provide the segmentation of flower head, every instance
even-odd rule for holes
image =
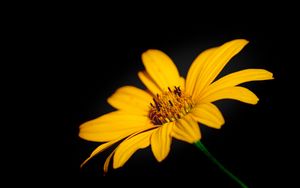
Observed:
[[[148,50],[142,54],[142,60],[146,70],[138,73],[139,78],[144,84],[148,90],[139,89],[133,86],[125,86],[118,89],[112,96],[108,98],[108,103],[118,110],[104,115],[93,120],[83,123],[80,127],[79,137],[90,141],[105,142],[95,149],[92,153],[89,158],[84,161],[82,165],[86,163],[89,159],[115,144],[120,143],[108,157],[104,165],[104,171],[107,171],[111,159],[113,158],[113,168],[118,168],[124,165],[129,158],[139,149],[151,146],[152,151],[157,161],[161,161],[166,158],[170,150],[170,146],[173,138],[190,143],[195,143],[201,139],[201,135],[198,123],[214,128],[219,129],[224,123],[224,119],[219,109],[212,102],[223,99],[231,99],[238,100],[245,103],[254,104],[258,103],[258,97],[252,92],[244,87],[238,86],[239,84],[251,81],[266,80],[273,79],[272,73],[262,69],[247,69],[232,73],[217,80],[215,80],[218,75],[231,58],[241,51],[248,41],[243,39],[237,39],[228,42],[220,46],[204,51],[195,59],[190,68],[187,75],[186,80],[180,75],[174,63],[166,54],[161,51],[152,49]]]

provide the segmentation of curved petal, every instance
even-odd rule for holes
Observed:
[[[273,74],[270,72],[266,70],[262,69],[245,69],[247,70],[243,70],[229,74],[212,83],[203,94],[200,98],[199,100],[201,101],[201,98],[205,98],[204,97],[213,93],[219,90],[223,89],[227,87],[232,87],[246,82],[255,81],[268,80],[273,79]]]
[[[143,90],[140,89],[132,86],[125,86],[120,88],[112,95],[112,96],[108,98],[108,103],[112,106],[120,110],[131,112],[137,114],[143,115],[147,115],[149,110],[150,103],[152,99],[152,96],[148,93]]]
[[[98,154],[99,154],[110,147],[114,144],[120,141],[126,137],[127,137],[129,138],[127,138],[128,139],[144,131],[149,130],[149,128],[145,128],[141,130],[140,130],[136,132],[135,132],[129,136],[129,137],[128,136],[127,134],[122,136],[115,140],[110,141],[106,143],[102,144],[95,149],[94,150],[90,155],[80,166],[81,167],[87,163],[91,158]],[[107,161],[108,163],[110,162],[108,161]],[[111,159],[106,159],[109,160]],[[105,166],[104,169],[106,168]],[[113,151],[112,153],[114,153]]]
[[[212,102],[223,99],[231,99],[238,100],[245,103],[253,104],[257,104],[258,100],[259,100],[257,96],[252,92],[248,89],[243,87],[237,86],[233,87],[230,87],[219,90],[201,99],[201,102],[207,102],[205,103]]]
[[[248,42],[247,40],[241,39],[237,39],[226,43],[214,49],[207,59],[203,61],[203,65],[199,68],[196,80],[195,85],[192,96],[193,99],[199,98],[198,97],[208,85],[212,83],[213,81],[232,57],[236,55]]]
[[[173,127],[172,132],[172,136],[177,139],[183,141],[190,143],[194,143],[199,140],[201,139],[201,135],[200,130],[198,123],[194,120],[192,118],[190,115],[187,115],[177,121]]]
[[[190,97],[193,93],[194,89],[195,88],[197,79],[202,72],[203,71],[203,67],[205,63],[214,52],[215,48],[211,48],[211,49],[206,50],[199,54],[193,62],[189,69],[187,76],[186,83],[186,92]]]
[[[116,147],[112,153],[111,151],[111,153],[107,158],[105,162],[103,167],[104,173],[104,174],[107,173],[109,167],[109,163],[110,163],[112,157],[118,148],[119,146],[117,148]],[[146,129],[136,132],[125,139],[125,141],[126,141],[141,133],[145,131],[149,131],[150,129],[154,129],[152,128],[146,128]],[[120,139],[116,141],[113,141],[114,143],[120,141]],[[123,164],[128,160],[130,156],[128,158]]]
[[[124,135],[129,135],[137,131],[147,128],[156,127],[152,125],[148,117],[139,115],[130,114],[126,112],[120,111],[116,111],[104,115],[100,117],[82,124],[80,127],[79,136],[84,139],[92,141],[105,142],[117,139]]]
[[[180,77],[177,68],[169,56],[168,56],[163,52],[159,50],[151,49],[149,50],[148,50],[142,54],[142,60],[144,65],[147,72],[159,87],[164,91],[169,87],[177,86],[179,83],[179,79]]]
[[[143,132],[123,141],[116,149],[115,151],[113,164],[113,168],[118,168],[124,165],[133,154],[139,149],[145,148],[149,146],[150,144],[150,138],[153,133],[156,130],[154,129],[155,130],[151,130],[144,132]]]
[[[214,104],[210,103],[201,103],[203,104],[199,104],[191,110],[191,115],[193,118],[195,120],[210,127],[219,129],[224,123],[225,122],[221,112],[219,110]]]
[[[109,166],[111,159],[115,152],[115,149],[107,158],[105,161],[103,168],[104,173],[105,175],[108,171]]]
[[[172,138],[171,135],[172,128],[174,123],[167,123],[169,124],[165,124],[155,130],[151,137],[151,145],[152,151],[156,159],[160,162],[166,158],[169,153],[171,145]]]
[[[80,167],[84,167],[82,166],[84,165],[92,158],[96,155],[102,152],[113,145],[114,144],[118,142],[119,141],[125,137],[120,137],[122,138],[118,139],[102,144],[95,149],[90,155],[80,166]]]
[[[146,71],[140,71],[139,73],[138,71],[138,76],[143,83],[155,97],[156,94],[160,94],[162,92],[158,85],[157,85]]]

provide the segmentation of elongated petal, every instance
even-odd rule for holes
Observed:
[[[156,84],[146,71],[140,71],[142,72],[138,72],[138,76],[143,83],[149,90],[153,95],[160,94],[162,92],[158,85]]]
[[[120,111],[116,111],[104,115],[92,120],[85,123],[80,126],[80,130],[79,135],[80,137],[87,140],[101,142],[105,142],[117,139],[121,136],[125,135],[129,135],[135,132],[145,128],[149,128],[154,127],[151,123],[148,117],[139,115],[130,114],[126,112]]]
[[[191,112],[191,116],[197,121],[210,127],[219,129],[224,123],[225,122],[221,112],[219,110],[214,104],[210,103],[201,103],[203,104],[198,104],[197,106],[193,108]]]
[[[131,112],[136,114],[147,115],[149,110],[149,105],[152,99],[152,96],[148,93],[143,90],[137,88],[132,86],[126,86],[119,88],[112,96],[108,98],[108,103],[114,107],[120,110]]]
[[[160,162],[166,158],[169,153],[172,139],[171,134],[172,128],[174,123],[168,123],[170,124],[165,124],[155,130],[151,137],[151,145],[152,151],[156,159]]]
[[[237,39],[226,43],[219,47],[213,50],[211,55],[204,62],[204,64],[200,70],[201,70],[201,74],[199,73],[197,78],[193,92],[193,96],[192,94],[193,99],[198,98],[198,97],[208,85],[212,83],[213,81],[232,57],[236,55],[236,54],[249,42],[243,39]]]
[[[243,87],[237,86],[233,87],[230,87],[219,90],[201,99],[201,102],[212,102],[223,99],[231,99],[238,100],[245,103],[253,104],[257,104],[258,100],[259,100],[257,96],[252,92],[248,89]]]
[[[176,86],[179,84],[179,79],[180,77],[177,68],[169,56],[168,56],[163,52],[159,50],[151,49],[149,50],[148,50],[142,54],[142,60],[147,72],[155,82],[163,91],[168,89],[166,88]]]
[[[99,154],[105,150],[110,147],[114,144],[120,141],[129,135],[126,134],[124,135],[119,137],[118,139],[110,141],[106,143],[102,144],[95,149],[90,155],[81,165],[81,167],[87,163],[91,158],[98,154]],[[135,132],[128,137],[129,138],[130,138],[136,135],[137,134],[138,134],[149,129],[150,128],[145,128],[141,130],[140,130],[136,132]],[[151,127],[150,129],[152,129]],[[110,160],[109,158],[108,160]]]
[[[113,168],[118,168],[124,165],[131,156],[139,149],[145,148],[149,146],[150,144],[150,138],[153,133],[156,130],[150,130],[145,132],[144,132],[134,136],[122,142],[117,148],[114,155]]]
[[[114,144],[124,138],[119,138],[121,139],[118,139],[102,144],[95,149],[91,154],[80,166],[81,168],[84,165],[92,158],[96,155],[102,152],[113,145]]]
[[[199,140],[201,139],[200,129],[198,123],[189,115],[187,115],[177,121],[173,127],[172,132],[172,136],[177,139],[183,141],[190,143],[194,143]]]
[[[107,158],[105,161],[103,168],[104,173],[105,175],[108,171],[109,165],[113,155],[114,155],[114,154],[116,150],[114,150]]]
[[[245,69],[247,70],[243,70],[236,72],[230,74],[225,76],[214,82],[210,85],[200,98],[211,94],[219,90],[223,89],[227,87],[232,87],[238,85],[242,83],[253,81],[268,80],[273,79],[273,74],[270,72],[266,70],[262,69]]]
[[[109,166],[110,160],[111,162],[112,157],[118,148],[119,146],[118,147],[114,149],[114,150],[107,158],[104,164],[103,171],[104,169],[104,173],[107,173]],[[153,128],[148,129],[150,128],[145,128],[147,129],[144,129],[134,133],[125,139],[125,141],[126,141],[141,133],[145,131],[148,131]],[[120,138],[119,140],[115,141],[111,141],[115,143],[121,140]],[[123,163],[124,164],[126,161]]]
[[[211,49],[206,50],[201,53],[197,57],[193,62],[189,69],[187,76],[186,83],[186,93],[190,96],[192,95],[196,85],[197,79],[202,73],[203,69],[203,65],[204,66],[206,62],[214,52],[215,48],[211,48]]]

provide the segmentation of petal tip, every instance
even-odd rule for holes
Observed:
[[[119,109],[114,106],[115,97],[112,95],[106,99],[106,101],[108,104],[116,109]]]
[[[236,39],[233,41],[244,43],[242,44],[246,45],[250,42],[246,39]]]
[[[275,75],[271,72],[267,70],[263,69],[262,70],[266,72],[264,73],[267,81],[267,79],[271,80],[275,79],[274,76]]]
[[[88,141],[93,141],[91,140],[90,140],[88,135],[85,133],[81,131],[80,131],[78,135],[80,138]]]
[[[117,163],[113,162],[113,169],[116,169],[121,167],[121,165]]]
[[[256,105],[259,101],[259,98],[254,99],[251,103],[248,104]]]
[[[155,49],[149,49],[147,50],[142,53],[142,59],[144,62],[145,58],[147,58],[153,56],[155,56],[155,54],[160,53],[164,53],[162,51]]]
[[[155,159],[159,162],[161,162],[166,158],[167,154],[164,158],[162,155],[155,155],[154,153]]]
[[[225,120],[223,118],[220,123],[220,125],[218,129],[219,129],[225,124]]]
[[[217,126],[213,127],[213,128],[217,129],[221,129],[221,127],[225,124],[225,120],[223,119],[221,120],[220,120],[214,124]]]
[[[112,165],[113,169],[116,169],[122,167],[125,163],[122,164],[118,158],[116,158],[116,155],[114,155]]]
[[[249,41],[245,39],[235,39],[231,41],[230,41],[224,44],[234,45],[239,46],[240,50],[241,49],[249,43]]]

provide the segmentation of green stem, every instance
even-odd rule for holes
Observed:
[[[200,141],[200,140],[194,143],[196,147],[202,151],[209,159],[213,162],[224,172],[231,178],[237,182],[240,186],[244,188],[248,188],[243,182],[234,175],[228,170],[213,156]]]

